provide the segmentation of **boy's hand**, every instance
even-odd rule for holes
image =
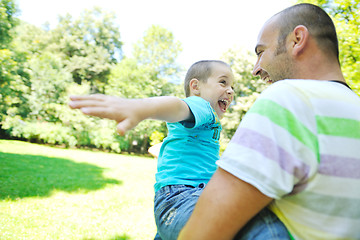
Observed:
[[[141,121],[145,119],[142,115],[143,109],[146,108],[145,103],[142,99],[125,99],[117,97],[99,94],[93,94],[95,95],[79,96],[71,96],[70,99],[69,106],[73,109],[80,109],[84,114],[92,116],[114,120],[118,123],[117,127],[117,131],[120,135],[124,135],[126,131],[127,131],[133,128]]]

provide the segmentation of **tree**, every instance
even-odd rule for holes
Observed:
[[[18,20],[15,16],[18,10],[13,0],[1,0],[0,3],[0,49],[2,49],[6,48],[11,41],[12,38],[11,31],[17,24]]]
[[[52,122],[57,122],[56,115],[48,111],[49,105],[54,104],[63,104],[67,102],[68,98],[66,90],[68,85],[72,82],[71,74],[64,68],[59,54],[44,52],[40,55],[33,55],[31,59],[28,62],[30,73],[30,89],[29,93],[25,95],[26,99],[25,104],[29,105],[29,109],[31,109],[26,119],[33,120],[40,120]]]
[[[144,37],[135,44],[132,58],[125,58],[112,68],[108,83],[105,89],[105,94],[129,98],[141,98],[168,95],[180,96],[182,92],[182,86],[170,82],[178,77],[178,73],[180,69],[175,60],[181,49],[181,44],[175,40],[173,34],[164,28],[157,26],[151,26],[145,33]],[[147,120],[142,122],[133,130],[126,135],[130,150],[145,153],[149,145],[149,137],[156,131],[165,136],[167,132],[165,123],[158,121]]]
[[[11,0],[1,0],[0,3],[0,126],[1,126],[6,115],[10,114],[14,114],[21,110],[22,92],[26,87],[23,83],[23,78],[21,75],[22,69],[21,65],[18,61],[19,56],[10,49],[11,48],[10,44],[13,37],[13,30],[18,23],[17,17],[15,17],[17,10],[15,3]]]
[[[61,52],[65,65],[73,75],[74,81],[80,84],[84,81],[90,81],[94,92],[103,92],[111,68],[121,57],[121,51],[122,43],[120,40],[120,35],[118,26],[114,24],[115,17],[114,13],[105,13],[99,7],[92,10],[87,10],[77,19],[73,21],[71,16],[67,15],[60,17],[59,24],[55,29],[50,31],[51,37],[48,50],[53,51]]]
[[[152,72],[151,79],[162,83],[161,87],[167,82],[178,82],[178,73],[182,70],[180,66],[176,63],[176,59],[182,50],[181,43],[175,40],[174,35],[168,30],[162,27],[156,25],[152,25],[145,33],[144,37],[140,40],[134,45],[133,56],[137,60],[138,64],[150,69],[147,71]],[[155,94],[156,95],[167,95],[171,92],[166,92],[164,88],[161,88],[164,90]],[[169,89],[170,91],[173,89]]]
[[[28,23],[21,21],[19,25],[14,29],[15,35],[12,42],[12,50],[16,52],[20,53],[26,57],[24,58],[31,58],[32,55],[41,55],[45,51],[49,44],[50,35],[48,31],[45,30]]]
[[[0,75],[4,81],[0,82],[0,100],[5,101],[0,107],[2,129],[6,130],[9,135],[40,143],[61,144],[68,146],[84,146],[108,149],[117,152],[129,150],[145,153],[149,145],[149,138],[157,131],[156,137],[166,135],[166,128],[163,122],[150,120],[142,122],[139,126],[124,137],[118,136],[115,131],[115,122],[106,119],[90,118],[76,111],[70,110],[67,104],[69,94],[87,94],[97,92],[125,97],[138,98],[166,95],[179,95],[183,87],[170,82],[176,78],[180,68],[175,61],[178,54],[181,50],[180,43],[174,39],[172,33],[165,29],[157,26],[152,26],[135,46],[134,57],[128,58],[121,56],[121,44],[118,29],[113,22],[114,18],[113,14],[105,14],[99,8],[92,11],[86,11],[79,19],[75,20],[69,15],[60,18],[58,26],[53,29],[41,28],[22,22],[16,29],[13,42],[10,49],[0,50],[0,68],[6,68]]]
[[[340,61],[345,78],[351,87],[360,95],[360,10],[360,0],[312,0],[308,1],[302,0],[298,0],[298,2],[305,2],[312,3],[321,7],[332,17],[337,30],[339,41]]]
[[[26,111],[24,113],[24,107],[22,104],[24,101],[23,93],[27,91],[27,86],[24,84],[23,77],[18,73],[21,67],[19,63],[16,60],[15,54],[8,49],[0,49],[0,127],[4,119],[8,115],[14,115],[19,114],[24,115]]]

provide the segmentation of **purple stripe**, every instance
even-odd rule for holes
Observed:
[[[321,154],[320,159],[319,173],[326,175],[339,177],[350,178],[360,179],[360,158],[347,158],[338,156],[330,155],[322,155]]]
[[[243,128],[238,128],[231,141],[233,143],[252,149],[270,159],[274,161],[285,171],[293,175],[300,180],[300,183],[305,183],[307,180],[309,174],[310,168],[308,165],[290,155],[286,150],[280,147],[271,139],[259,133],[249,129]]]

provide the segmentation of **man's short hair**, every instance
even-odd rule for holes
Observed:
[[[275,15],[279,17],[278,23],[280,27],[278,42],[278,48],[279,54],[283,50],[287,36],[293,31],[296,26],[301,25],[305,26],[308,30],[311,36],[315,38],[319,48],[326,54],[334,55],[339,62],[339,53],[338,40],[336,30],[334,24],[332,20],[326,12],[321,8],[315,5],[306,3],[302,3],[289,7]]]
[[[226,63],[222,61],[218,60],[203,60],[196,62],[189,68],[185,77],[184,84],[184,88],[186,97],[190,97],[190,87],[189,85],[191,80],[195,78],[196,79],[202,82],[206,83],[208,78],[211,76],[214,63],[218,63],[223,64],[229,67],[230,69],[230,66]]]

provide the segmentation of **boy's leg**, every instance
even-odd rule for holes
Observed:
[[[159,234],[162,240],[176,240],[180,231],[188,220],[194,209],[196,203],[202,191],[206,184],[200,184],[199,187],[195,187],[182,185],[176,185],[168,186],[164,187],[158,191],[155,195],[154,212],[155,210],[155,219]]]
[[[290,240],[289,234],[284,224],[278,219],[276,215],[267,208],[265,208],[256,215],[253,219],[248,222],[245,226],[236,236],[233,240],[255,240],[255,239],[259,240],[264,239],[275,240]]]

